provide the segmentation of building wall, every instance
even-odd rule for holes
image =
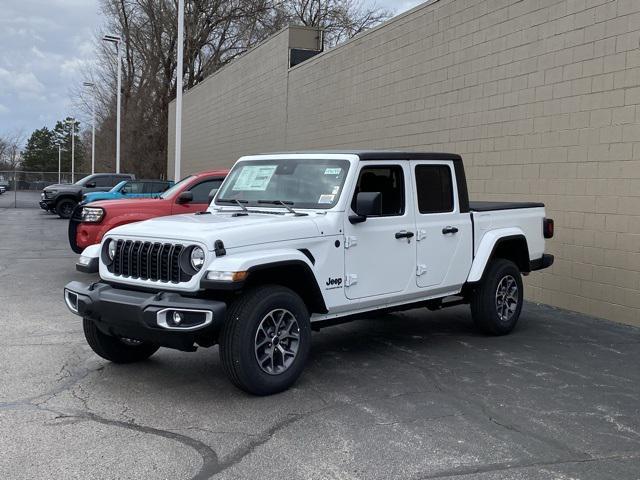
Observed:
[[[551,269],[530,275],[526,285],[529,299],[618,321],[640,325],[640,0],[442,0],[418,7],[345,44],[288,70],[286,36],[281,32],[185,96],[183,166],[185,172],[216,165],[230,165],[239,155],[270,150],[347,147],[453,151],[463,156],[473,199],[536,200],[546,202],[548,215],[556,219],[556,237],[547,244],[557,261]]]

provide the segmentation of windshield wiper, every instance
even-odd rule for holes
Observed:
[[[235,204],[240,207],[243,211],[249,213],[248,209],[243,205],[249,202],[247,200],[233,199],[217,199],[216,201],[218,202]]]
[[[262,204],[280,205],[288,210],[288,211],[296,216],[307,216],[307,213],[300,212],[296,212],[290,205],[292,205],[295,203],[291,201],[273,200],[258,200],[257,203]]]

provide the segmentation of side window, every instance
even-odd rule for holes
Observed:
[[[105,176],[99,176],[95,178],[96,187],[112,187],[116,185],[120,180],[116,181],[115,177],[107,175],[103,175]]]
[[[143,182],[143,189],[141,193],[151,194],[156,193],[158,193],[162,190],[159,190],[159,184],[156,182]]]
[[[351,208],[355,209],[356,201],[356,197],[359,192],[381,192],[381,202],[382,216],[396,216],[401,215],[405,212],[404,183],[404,179],[402,167],[398,165],[392,166],[371,166],[365,167],[360,171],[352,203]]]
[[[144,185],[144,183],[140,182],[129,182],[124,186],[125,191],[129,194],[138,194],[143,193]]]
[[[193,193],[193,203],[209,203],[209,195],[211,191],[219,188],[223,180],[207,180],[196,185],[189,190]]]
[[[415,169],[416,185],[418,201],[418,209],[421,214],[451,212],[454,208],[453,188],[451,170],[447,165],[417,165]]]

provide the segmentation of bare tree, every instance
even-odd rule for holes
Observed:
[[[24,143],[25,136],[22,130],[11,133],[8,133],[0,135],[0,170],[14,170],[21,164],[21,150]]]
[[[115,82],[117,69],[122,68],[122,142],[121,147],[122,169],[144,176],[158,176],[166,171],[168,118],[169,104],[176,96],[177,38],[177,0],[101,0],[102,11],[107,20],[101,33],[118,34],[122,39],[122,63],[118,67],[113,45],[97,41],[99,67],[86,80],[96,83],[97,119],[96,150],[96,166],[102,170],[113,170],[115,154]],[[334,45],[387,18],[390,14],[378,8],[366,8],[361,0],[185,0],[184,87],[189,89],[288,23],[295,23],[326,28],[328,45]],[[91,99],[86,98],[87,91],[75,91],[79,106],[88,114]]]
[[[293,22],[308,26],[314,26],[322,28],[325,33],[325,42],[327,47],[331,48],[364,31],[390,18],[392,13],[376,6],[368,6],[364,0],[286,0],[279,3],[278,8],[282,10],[283,16]]]

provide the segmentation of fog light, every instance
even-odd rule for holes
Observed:
[[[186,331],[198,329],[208,325],[213,322],[213,312],[208,310],[182,309],[178,310],[171,308],[167,308],[157,312],[156,316],[158,326],[172,330],[181,330]]]

